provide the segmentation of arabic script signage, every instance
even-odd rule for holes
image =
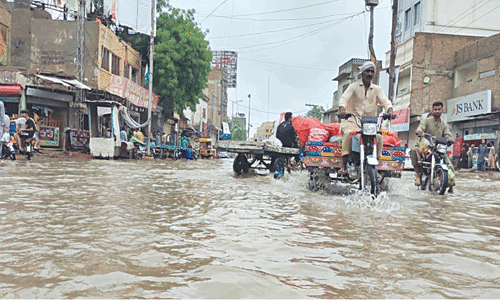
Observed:
[[[111,93],[126,99],[131,103],[137,106],[142,107],[148,108],[149,98],[149,91],[139,85],[128,79],[119,76],[113,75],[111,78],[111,82],[106,90]],[[158,103],[158,96],[153,93],[152,96],[152,111],[155,111]]]

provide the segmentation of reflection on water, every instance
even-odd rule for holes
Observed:
[[[500,232],[498,195],[500,184],[490,176],[465,173],[458,174],[456,195],[433,196],[412,186],[412,173],[404,174],[403,179],[392,179],[390,191],[377,198],[373,207],[367,195],[336,196],[321,192],[313,193],[306,189],[307,173],[292,173],[279,182],[270,177],[250,174],[237,178],[232,175],[232,160],[164,161],[110,161],[96,160],[75,162],[66,160],[40,159],[27,162],[22,160],[0,162],[4,176],[0,177],[0,298],[142,297],[153,298],[440,298],[500,298]]]

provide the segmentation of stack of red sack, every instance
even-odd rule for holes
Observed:
[[[323,124],[321,121],[316,118],[312,117],[308,117],[304,118],[297,116],[292,119],[292,124],[295,130],[300,141],[301,146],[304,146],[308,139],[312,129],[320,129],[324,130],[328,133],[326,139],[331,136],[340,136],[340,124],[338,123]],[[319,131],[313,130],[314,133]]]
[[[324,124],[316,118],[312,117],[308,117],[304,118],[297,116],[292,119],[292,124],[297,134],[297,136],[300,140],[300,145],[304,146],[307,141],[314,141],[309,138],[318,139],[322,139],[321,142],[327,141],[329,137],[334,136],[341,136],[340,129],[340,123],[334,123]],[[383,144],[390,146],[398,147],[402,141],[395,132],[384,130],[383,140]],[[326,135],[326,139],[324,139],[325,132],[320,130],[320,129],[324,130],[329,133]],[[311,137],[311,133],[313,134]]]

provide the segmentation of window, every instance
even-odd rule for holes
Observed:
[[[414,6],[414,25],[416,25],[420,22],[421,12],[421,7],[420,2],[417,2]]]
[[[120,58],[117,56],[113,54],[112,55],[112,68],[111,73],[119,76],[120,74]]]
[[[131,79],[134,83],[138,83],[138,71],[137,69],[132,67],[132,72]]]
[[[130,79],[130,65],[127,63],[125,63],[124,66],[124,76],[122,76],[128,79]]]
[[[207,112],[205,108],[203,108],[203,118],[205,119],[207,116]]]
[[[102,48],[101,66],[101,68],[107,71],[109,71],[109,50],[103,47]]]
[[[405,11],[405,31],[410,29],[410,24],[411,24],[410,22],[411,16],[410,12],[411,14],[411,9],[409,9]]]

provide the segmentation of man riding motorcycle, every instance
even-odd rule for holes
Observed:
[[[445,137],[449,139],[451,143],[456,142],[452,139],[452,135],[448,125],[441,118],[443,107],[443,103],[438,101],[433,103],[432,114],[429,114],[428,117],[423,117],[416,131],[417,135],[421,137],[426,133],[432,136],[439,137]],[[412,164],[414,168],[416,176],[415,185],[420,187],[421,183],[421,169],[419,163],[422,157],[420,151],[419,147],[416,146],[412,148],[410,153]],[[445,156],[446,163],[449,169],[454,173],[453,166],[448,155]],[[453,193],[454,180],[453,179],[449,181],[449,187],[448,192]]]
[[[32,119],[28,110],[23,110],[20,112],[21,118],[25,118],[25,128],[24,128],[20,125],[17,126],[17,131],[18,131],[16,140],[17,140],[20,150],[24,150],[25,146],[24,141],[29,138],[32,138],[36,131],[36,128],[34,120]]]
[[[341,120],[341,130],[343,134],[342,143],[342,169],[338,172],[343,175],[347,174],[346,167],[352,148],[352,139],[351,132],[356,131],[360,129],[353,116],[345,120],[346,114],[353,114],[360,118],[363,116],[377,116],[377,106],[382,105],[391,118],[394,118],[392,105],[390,101],[383,92],[380,86],[376,85],[371,82],[376,72],[376,68],[374,63],[370,61],[366,61],[360,68],[361,75],[361,79],[351,84],[342,95],[339,104],[339,111],[338,116]],[[380,158],[383,145],[383,137],[377,134],[377,154]]]

